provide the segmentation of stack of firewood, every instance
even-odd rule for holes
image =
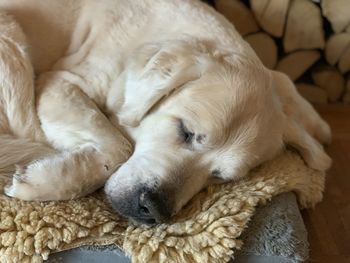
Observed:
[[[300,93],[310,101],[316,103],[339,102],[350,103],[350,0],[215,0],[215,7],[234,24],[236,28],[251,45],[267,67],[284,72],[295,82]]]

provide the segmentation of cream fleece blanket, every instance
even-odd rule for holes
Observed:
[[[172,223],[159,225],[155,227],[139,226],[132,226],[112,212],[105,201],[102,191],[81,199],[62,202],[27,202],[11,199],[5,196],[0,195],[0,262],[41,262],[48,258],[49,254],[56,251],[60,251],[84,245],[98,244],[102,245],[115,244],[121,248],[131,257],[133,262],[228,262],[233,255],[235,249],[239,249],[242,244],[239,238],[253,214],[257,205],[264,203],[277,194],[288,191],[296,192],[301,207],[311,207],[321,200],[325,177],[323,173],[312,170],[307,167],[298,155],[292,152],[286,152],[277,158],[251,171],[248,177],[239,181],[217,186],[212,186],[195,196],[191,202],[174,218]],[[5,184],[6,178],[1,178],[0,183],[0,189]]]

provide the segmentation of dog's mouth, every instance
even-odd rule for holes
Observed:
[[[161,223],[157,223],[155,219],[150,218],[134,217],[132,218],[128,218],[131,223],[135,225],[145,225],[154,226],[158,224],[159,224]]]

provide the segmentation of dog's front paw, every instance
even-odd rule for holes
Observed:
[[[38,196],[38,192],[36,188],[31,183],[27,175],[26,174],[26,167],[20,166],[16,166],[16,171],[14,175],[13,176],[12,180],[9,184],[5,186],[4,191],[4,193],[8,196],[18,198],[24,200],[37,200]]]
[[[62,196],[60,184],[60,178],[57,178],[57,172],[61,172],[61,170],[51,163],[49,159],[34,162],[29,165],[25,167],[16,166],[16,171],[13,177],[11,182],[5,187],[4,192],[8,196],[17,198],[22,200],[33,201],[45,201],[58,200],[62,199]],[[54,165],[58,163],[53,162]]]

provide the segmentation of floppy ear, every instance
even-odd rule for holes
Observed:
[[[158,44],[146,44],[136,49],[128,63],[125,71],[124,102],[118,114],[119,121],[122,125],[129,126],[137,126],[142,119],[146,114],[162,97],[166,96],[175,89],[192,80],[199,78],[204,66],[204,60],[200,58],[204,47],[202,46],[196,46],[196,44],[183,41],[171,41]]]
[[[324,150],[322,144],[330,143],[331,137],[331,132],[329,126],[319,115],[314,109],[309,102],[304,99],[297,91],[292,81],[283,73],[271,71],[272,73],[272,85],[281,103],[281,107],[284,117],[284,128],[283,134],[284,142],[297,150],[302,156],[308,166],[314,169],[322,171],[327,170],[331,165],[331,160]]]

